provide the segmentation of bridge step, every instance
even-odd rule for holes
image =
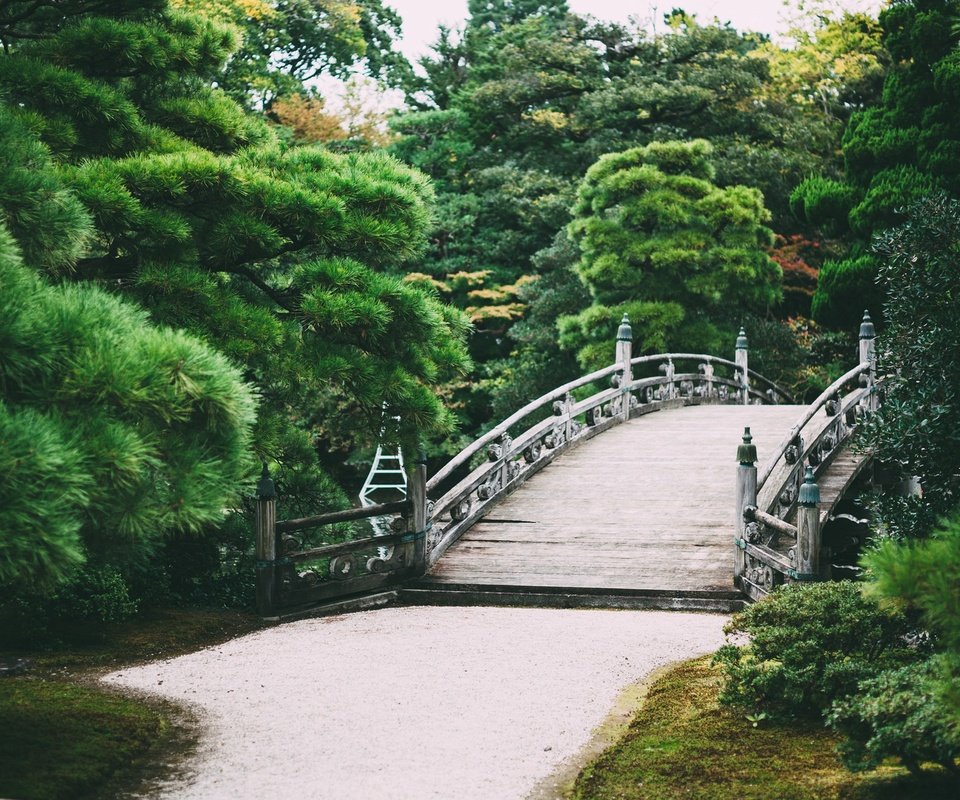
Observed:
[[[436,584],[414,585],[400,589],[398,602],[415,605],[510,606],[529,606],[555,608],[639,609],[733,613],[746,607],[745,596],[738,592],[631,590],[592,590],[579,587],[528,587],[446,583],[441,586]]]
[[[300,607],[285,609],[283,613],[277,616],[263,618],[265,622],[278,623],[351,612],[369,610],[393,604],[398,600],[399,593],[396,589],[372,594],[353,596],[322,604],[310,604]]]

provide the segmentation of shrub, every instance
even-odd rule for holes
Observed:
[[[930,658],[922,662],[883,672],[874,678],[863,682],[857,694],[835,703],[826,719],[828,725],[847,737],[839,748],[842,760],[849,769],[856,771],[874,768],[887,757],[897,757],[913,772],[917,772],[923,762],[936,762],[953,771],[957,771],[955,760],[960,754],[960,738],[951,726],[948,712],[939,700],[936,682],[940,675],[939,658]]]
[[[49,615],[70,622],[114,623],[123,621],[134,615],[138,609],[138,602],[131,597],[128,585],[120,573],[114,568],[88,568],[80,570],[74,578],[60,587],[46,603]]]
[[[774,718],[821,717],[832,702],[854,693],[860,682],[916,659],[917,649],[904,638],[912,629],[905,615],[894,609],[883,608],[862,593],[860,584],[848,582],[785,585],[766,598],[734,616],[725,629],[727,635],[746,634],[751,638],[747,645],[725,644],[717,653],[714,660],[721,665],[726,679],[721,695],[721,702],[745,707]]]

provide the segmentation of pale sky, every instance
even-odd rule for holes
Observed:
[[[625,22],[632,16],[643,24],[654,18],[660,22],[664,13],[677,6],[698,16],[701,22],[708,23],[716,16],[722,22],[730,21],[737,30],[753,30],[773,34],[786,30],[790,10],[782,0],[659,0],[653,3],[646,0],[567,0],[572,12],[584,15],[591,15],[603,20]],[[467,16],[467,0],[387,0],[387,4],[396,9],[404,19],[404,38],[399,47],[412,60],[428,52],[429,44],[436,39],[437,26],[442,23],[450,27],[461,25]],[[838,0],[829,4],[843,9],[876,11],[882,4],[882,0]],[[790,2],[789,6],[794,9],[797,2]]]

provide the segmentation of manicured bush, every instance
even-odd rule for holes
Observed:
[[[904,613],[882,606],[863,594],[861,584],[849,582],[822,583],[785,585],[763,600],[735,615],[725,629],[729,636],[747,635],[751,638],[744,644],[728,643],[719,650],[714,659],[722,666],[726,681],[720,697],[723,702],[744,707],[775,718],[820,718],[834,701],[855,693],[860,682],[874,677],[886,669],[902,666],[916,660],[919,646],[905,638],[912,628]]]
[[[876,677],[862,683],[857,694],[834,704],[826,719],[828,725],[847,737],[838,750],[844,763],[850,770],[859,771],[873,768],[889,757],[897,757],[913,772],[917,772],[923,762],[935,762],[954,772],[958,771],[955,761],[960,755],[960,738],[952,727],[947,709],[939,700],[937,685],[942,666],[936,657],[900,668],[882,672]]]

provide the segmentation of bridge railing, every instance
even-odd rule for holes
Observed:
[[[508,494],[567,449],[631,418],[670,406],[699,403],[748,403],[793,402],[787,391],[749,369],[746,334],[741,330],[733,361],[705,354],[671,353],[632,357],[632,330],[625,315],[618,332],[615,363],[563,385],[524,406],[460,452],[427,482],[427,514],[427,566],[432,566],[461,535]],[[576,393],[607,379],[611,386],[576,400]],[[634,368],[658,365],[659,375],[634,378]],[[676,362],[697,362],[697,371],[677,372]],[[449,488],[444,488],[450,479],[468,469],[468,474]],[[542,419],[547,407],[553,414]],[[481,452],[487,459],[476,464]]]
[[[425,557],[424,547],[425,523],[422,512],[425,506],[425,466],[419,463],[410,475],[407,498],[399,501],[349,509],[302,518],[276,521],[277,491],[265,464],[257,489],[256,516],[256,597],[258,613],[268,616],[352,595],[366,594],[397,585],[413,575],[421,573]],[[356,537],[357,524],[373,519],[385,522],[390,534]]]
[[[409,475],[406,500],[296,519],[277,520],[277,491],[265,467],[258,487],[256,508],[257,606],[263,616],[295,611],[298,607],[384,589],[423,574],[472,525],[511,492],[564,451],[628,419],[668,407],[705,403],[757,404],[793,401],[787,391],[749,369],[747,338],[742,329],[737,340],[734,361],[707,354],[669,353],[632,357],[632,330],[625,315],[617,332],[615,363],[558,387],[520,409],[459,452],[427,482],[425,464],[417,464]],[[371,518],[381,518],[391,532],[382,536],[359,536],[349,526]],[[656,365],[658,374],[634,377],[634,370],[648,372]],[[695,364],[693,371],[678,372],[677,365]],[[605,380],[610,388],[595,388]]]
[[[787,580],[817,580],[826,573],[820,562],[821,539],[820,532],[830,509],[820,509],[819,487],[816,482],[855,431],[860,421],[879,406],[875,369],[875,329],[866,311],[860,330],[860,363],[832,383],[806,409],[777,448],[758,471],[756,466],[757,454],[747,427],[739,450],[736,501],[736,555],[734,573],[735,584],[756,600]],[[772,546],[785,538],[789,547],[785,554]]]

